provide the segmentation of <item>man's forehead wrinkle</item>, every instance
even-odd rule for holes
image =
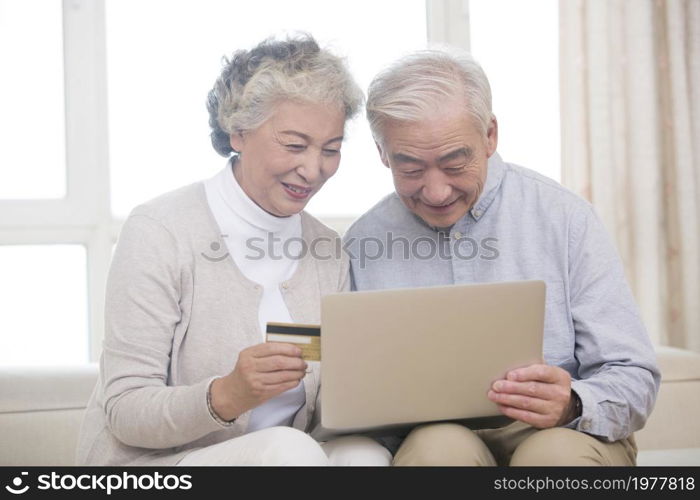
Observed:
[[[418,139],[413,141],[402,139],[396,140],[393,149],[395,154],[402,154],[411,155],[411,151],[439,151],[443,154],[447,154],[460,149],[468,150],[474,148],[464,140],[464,136],[458,132],[450,135],[445,135],[442,140],[438,141],[422,140]]]

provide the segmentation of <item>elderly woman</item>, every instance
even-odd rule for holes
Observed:
[[[302,210],[338,168],[345,121],[357,113],[363,96],[340,59],[321,49],[310,36],[280,41],[268,40],[249,51],[239,51],[227,62],[208,98],[212,143],[217,152],[228,158],[225,168],[212,178],[171,192],[135,209],[124,224],[109,275],[106,303],[106,331],[98,384],[89,403],[78,446],[78,463],[89,465],[316,465],[337,464],[389,465],[391,458],[387,450],[366,437],[348,436],[320,444],[305,433],[317,419],[320,363],[303,361],[300,349],[292,344],[264,342],[265,325],[269,321],[319,323],[321,295],[348,289],[348,262],[343,256],[329,254],[323,260],[292,250],[304,243],[334,240],[338,235]]]

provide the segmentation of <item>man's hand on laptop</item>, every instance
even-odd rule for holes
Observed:
[[[535,364],[526,367],[512,370],[506,374],[506,378],[495,381],[488,393],[488,398],[498,405],[500,411],[506,416],[526,423],[541,429],[563,425],[572,420],[572,406],[574,402],[571,389],[571,378],[568,372],[559,367],[542,364]]]

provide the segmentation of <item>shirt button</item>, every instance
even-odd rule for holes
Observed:
[[[282,288],[286,290],[287,288],[288,290],[289,286],[288,282],[283,282],[282,284]]]
[[[462,236],[463,236],[461,232],[456,232],[453,234],[454,238],[458,240],[462,238]]]
[[[482,214],[483,213],[479,210],[475,210],[473,211],[473,215],[475,218],[479,218]]]
[[[259,291],[261,288],[261,286],[259,285],[255,285],[254,288],[254,290]]]
[[[584,420],[581,425],[581,428],[584,430],[590,430],[591,427],[590,422],[589,420]]]

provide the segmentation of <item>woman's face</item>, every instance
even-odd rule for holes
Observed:
[[[272,116],[255,130],[231,135],[231,145],[240,155],[234,167],[234,174],[238,182],[247,195],[264,210],[276,216],[285,217],[301,212],[311,198],[338,169],[345,121],[343,109],[317,104],[284,101],[276,107]]]

